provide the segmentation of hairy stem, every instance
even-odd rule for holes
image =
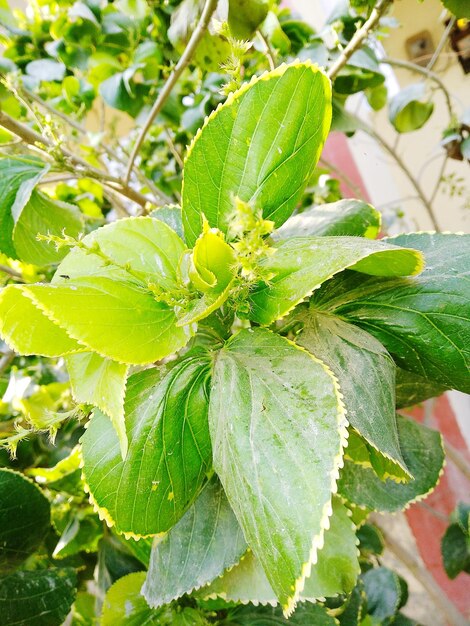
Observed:
[[[183,72],[190,62],[207,28],[211,18],[216,8],[218,0],[207,0],[199,21],[180,59],[161,90],[136,141],[129,159],[124,181],[127,184],[130,178],[136,158],[148,132],[154,120],[161,110],[172,91],[176,83]]]
[[[355,51],[359,49],[370,33],[378,24],[380,19],[392,4],[394,0],[380,0],[377,5],[372,11],[369,17],[353,36],[350,41],[327,72],[327,76],[331,79],[335,78],[340,71],[354,53]]]
[[[407,550],[379,525],[379,528],[384,538],[386,546],[394,555],[410,572],[414,577],[425,589],[433,601],[435,605],[445,618],[447,623],[453,626],[469,626],[469,622],[465,618],[457,609],[451,601],[449,601],[444,592],[432,576],[413,556],[409,554]]]

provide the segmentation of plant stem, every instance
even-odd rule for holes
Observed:
[[[261,30],[257,30],[256,33],[263,43],[266,49],[266,55],[271,71],[275,69],[276,65],[275,60],[275,54],[270,44],[268,39],[264,36]]]
[[[440,55],[448,38],[450,32],[454,26],[457,17],[453,16],[450,20],[446,28],[443,33],[438,45],[429,62],[427,65],[427,70],[432,70]]]
[[[0,110],[0,126],[24,140],[28,144],[38,148],[42,151],[48,154],[48,148],[55,150],[59,149],[63,158],[66,163],[66,169],[75,172],[77,167],[80,168],[82,174],[98,180],[112,189],[143,207],[150,201],[147,197],[130,187],[127,183],[116,177],[109,175],[105,172],[90,165],[84,160],[63,147],[58,148],[51,140],[41,135],[32,129],[11,117]]]
[[[448,109],[449,117],[452,120],[454,116],[453,108],[450,95],[444,84],[437,74],[427,68],[411,62],[387,57],[384,57],[379,60],[379,63],[383,63],[391,66],[405,69],[425,76],[436,83],[436,84],[445,96],[447,109]]]
[[[204,8],[199,21],[183,53],[173,71],[168,78],[158,96],[138,137],[132,150],[123,182],[128,183],[131,175],[135,160],[147,134],[154,120],[161,110],[179,78],[191,60],[207,28],[211,18],[216,8],[218,0],[206,0]]]
[[[337,175],[339,179],[343,181],[356,195],[357,198],[367,202],[363,195],[363,193],[359,186],[348,176],[345,174],[337,167],[331,162],[323,157],[320,157],[319,162],[324,165]]]
[[[439,190],[445,170],[445,168],[447,164],[448,156],[446,155],[443,159],[439,173],[437,177],[436,183],[432,193],[429,199],[429,204],[430,202],[431,206]]]
[[[385,151],[392,156],[395,161],[409,181],[427,212],[434,229],[438,232],[441,230],[438,222],[431,205],[420,186],[407,167],[403,160],[390,144],[370,126],[358,117],[354,116],[359,125],[359,129],[363,131],[380,144]]]
[[[452,626],[469,626],[469,622],[465,618],[457,609],[452,602],[449,601],[444,592],[428,571],[423,568],[421,564],[410,555],[407,550],[390,535],[382,526],[378,525],[383,536],[387,547],[396,557],[410,572],[418,582],[422,585],[446,620]]]
[[[6,265],[0,264],[0,272],[1,272],[10,276],[13,278],[17,279],[22,281],[22,277],[21,273],[20,273]]]
[[[356,50],[358,50],[370,33],[378,24],[380,19],[393,2],[393,0],[380,0],[377,5],[372,11],[369,17],[363,25],[355,33],[347,45],[327,72],[327,76],[331,79],[335,78],[339,72]]]
[[[16,354],[13,350],[9,350],[9,351],[3,354],[3,355],[0,359],[0,374],[4,374],[3,373],[14,359],[16,355]]]
[[[454,464],[469,481],[470,479],[470,464],[458,450],[451,444],[446,440],[444,442],[446,453],[449,458]]]

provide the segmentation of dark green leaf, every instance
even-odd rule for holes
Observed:
[[[302,329],[297,337],[296,342],[327,364],[337,377],[347,410],[348,421],[364,439],[389,461],[394,471],[393,475],[401,479],[410,476],[403,459],[398,440],[395,412],[395,366],[391,357],[382,345],[368,333],[331,315],[324,315],[311,308],[295,314],[294,319],[302,324]]]
[[[277,227],[281,225],[293,211],[302,194],[310,173],[318,159],[329,129],[330,119],[330,87],[327,77],[310,63],[284,65],[244,86],[232,95],[210,116],[190,147],[185,165],[182,207],[184,228],[187,242],[191,246],[202,231],[202,214],[211,224],[226,232],[234,212],[233,200],[236,196],[262,210],[264,218],[273,220]]]
[[[470,573],[470,534],[464,532],[459,524],[454,523],[448,527],[442,539],[441,547],[443,563],[444,567],[449,578],[454,579],[463,571]]]
[[[397,416],[397,421],[399,441],[404,460],[414,479],[404,484],[398,484],[391,480],[381,480],[372,469],[364,468],[356,464],[347,461],[341,473],[338,485],[339,493],[349,501],[356,504],[373,510],[393,512],[403,509],[411,502],[422,499],[432,491],[438,482],[444,461],[444,454],[441,437],[439,433],[402,416]]]
[[[469,281],[470,235],[416,233],[394,237],[387,241],[394,244],[414,248],[423,252],[426,260],[425,270],[418,277],[395,279],[379,279],[362,277],[356,274],[346,273],[332,281],[314,296],[315,305],[353,321],[375,336],[394,357],[398,365],[428,379],[470,393],[470,301],[468,297]]]
[[[229,0],[229,4],[228,23],[233,36],[239,39],[246,40],[251,38],[258,27],[267,16],[270,4],[269,0]]]
[[[21,571],[0,579],[0,613],[3,626],[59,626],[64,622],[74,600],[76,591],[76,575],[74,570],[70,568],[51,568],[51,569],[32,571]]]
[[[443,5],[452,13],[458,18],[463,18],[470,19],[470,8],[468,4],[467,0],[441,0]]]
[[[214,370],[209,413],[210,432],[214,454],[214,466],[248,542],[262,566],[271,585],[285,612],[291,613],[317,551],[323,543],[323,536],[331,510],[331,500],[342,455],[346,424],[335,381],[327,368],[310,354],[281,337],[263,329],[243,330],[232,338],[218,354]]]
[[[237,563],[246,550],[247,545],[240,527],[218,480],[213,479],[204,489],[196,501],[175,526],[161,539],[155,539],[152,551],[148,575],[142,592],[150,606],[156,608],[165,604],[208,583]]]
[[[0,469],[0,574],[12,571],[38,549],[50,527],[50,508],[48,500],[34,483],[19,473],[6,469]]]
[[[381,224],[381,214],[369,204],[358,200],[341,200],[336,202],[313,207],[297,215],[291,217],[272,235],[275,240],[304,236],[357,236],[375,239],[379,232]]]
[[[299,605],[293,615],[288,620],[284,617],[280,608],[265,607],[243,606],[230,613],[230,616],[222,622],[222,626],[330,626],[335,626],[336,620],[328,614],[325,608],[319,605],[304,603]]]
[[[211,451],[207,421],[208,399],[208,359],[204,356],[186,358],[170,368],[146,370],[129,378],[125,406],[126,425],[130,448],[124,462],[121,457],[118,439],[109,419],[99,411],[95,412],[82,439],[85,478],[93,499],[101,515],[120,532],[146,536],[167,531],[178,521],[199,494],[211,464]]]
[[[396,369],[396,404],[398,408],[410,407],[422,402],[426,399],[442,395],[448,388],[436,382],[428,380],[417,374],[398,368]]]
[[[368,613],[378,620],[383,620],[394,615],[400,607],[403,593],[402,587],[400,583],[400,579],[396,573],[391,570],[384,567],[379,567],[371,569],[362,576],[362,579],[367,600]]]
[[[384,549],[384,539],[379,529],[375,526],[371,524],[363,524],[357,531],[357,536],[360,543],[359,548],[361,552],[366,555],[374,554],[375,555],[381,555]]]

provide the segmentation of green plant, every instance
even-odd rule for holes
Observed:
[[[206,624],[202,611],[210,597],[230,602],[279,603],[288,618],[299,601],[307,601],[294,621],[321,609],[308,606],[308,601],[352,592],[359,572],[353,518],[371,510],[395,511],[428,494],[438,480],[444,458],[440,435],[395,413],[395,381],[397,364],[411,388],[423,379],[468,392],[465,344],[468,322],[463,309],[468,236],[418,233],[376,241],[381,219],[373,208],[360,202],[334,203],[322,215],[306,214],[297,237],[293,214],[328,132],[331,116],[331,89],[326,75],[310,62],[283,65],[241,87],[210,115],[190,146],[185,162],[181,207],[169,206],[144,217],[123,219],[78,238],[68,234],[46,234],[28,245],[39,255],[54,245],[60,262],[51,283],[8,285],[0,294],[0,333],[18,353],[65,358],[75,400],[95,407],[79,448],[68,461],[77,472],[77,454],[81,455],[84,485],[99,516],[125,538],[158,537],[151,550],[148,576],[133,574],[132,584],[124,579],[118,593],[135,594],[136,611],[159,611],[158,624],[183,596],[193,600],[184,608]],[[44,165],[36,160],[9,160],[8,202],[16,208],[10,235],[13,256],[22,241],[19,228]],[[112,600],[118,589],[110,591],[108,624],[119,609]]]
[[[365,128],[343,108],[349,95],[363,90],[374,109],[383,106],[388,96],[374,51],[364,44],[391,2],[357,3],[331,17],[328,27],[336,39],[318,33],[273,2],[259,1],[251,13],[243,0],[231,0],[227,16],[214,1],[155,2],[39,2],[28,15],[10,15],[0,2],[0,23],[4,26],[0,123],[3,128],[0,203],[0,335],[11,348],[0,342],[0,445],[0,606],[4,623],[60,625],[70,610],[72,625],[113,624],[281,624],[328,625],[414,624],[400,612],[407,599],[405,582],[381,564],[382,532],[366,522],[371,511],[395,512],[424,497],[437,483],[445,459],[440,434],[394,412],[453,388],[468,391],[468,313],[464,282],[468,266],[468,236],[420,233],[378,240],[382,216],[362,200],[342,200],[338,182],[316,165],[331,123],[348,134]],[[128,143],[102,113],[99,133],[81,126],[89,111],[102,111],[102,103],[137,118],[150,109],[140,131]],[[395,104],[394,121],[406,117],[402,130],[415,130],[416,109],[422,122],[433,108],[412,95]],[[11,515],[25,520],[25,526],[11,525]],[[212,14],[229,23],[209,23]]]

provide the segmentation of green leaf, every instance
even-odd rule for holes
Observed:
[[[139,593],[145,579],[145,572],[139,572],[130,574],[121,578],[110,587],[105,597],[100,622],[101,626],[143,626],[160,626],[170,623],[163,619],[169,613],[167,608],[157,611],[149,607],[144,597]]]
[[[288,620],[283,616],[282,611],[278,608],[265,607],[243,606],[234,610],[226,620],[222,622],[222,626],[335,626],[337,623],[334,617],[330,616],[325,608],[319,605],[305,603],[299,605],[294,614]]]
[[[302,329],[296,338],[296,342],[305,348],[329,367],[337,377],[347,410],[348,421],[366,441],[390,462],[390,469],[395,477],[401,479],[410,477],[399,446],[395,412],[395,366],[393,360],[383,346],[368,333],[331,315],[323,314],[311,308],[295,315],[294,319],[302,325]]]
[[[363,524],[357,531],[357,536],[360,543],[359,547],[361,554],[368,556],[372,554],[380,556],[383,552],[384,548],[384,539],[379,528],[371,524]]]
[[[427,379],[464,392],[470,392],[470,378],[468,374],[470,365],[470,312],[468,266],[470,255],[470,235],[417,233],[399,236],[389,239],[390,243],[414,248],[423,252],[426,259],[426,267],[422,274],[414,278],[380,279],[361,277],[350,273],[340,276],[317,293],[314,299],[316,306],[351,320],[375,336],[388,350],[401,368],[411,371]]]
[[[0,291],[0,335],[10,347],[20,354],[27,355],[40,355],[50,357],[59,356],[86,349],[69,336],[66,331],[55,324],[39,309],[35,305],[22,285],[10,285]]]
[[[51,467],[34,467],[27,470],[27,475],[33,477],[38,484],[46,485],[48,489],[61,492],[63,491],[71,495],[82,496],[83,492],[83,486],[81,480],[80,460],[81,460],[78,444],[73,449],[70,454]]]
[[[367,604],[363,581],[359,578],[356,586],[353,590],[342,612],[339,616],[339,624],[342,626],[359,626],[363,624],[362,621],[366,614]]]
[[[349,512],[339,499],[333,499],[333,513],[329,521],[330,524],[324,535],[324,544],[318,553],[318,561],[312,565],[311,572],[300,595],[300,599],[314,602],[318,599],[351,592],[356,582],[357,577],[360,572],[355,529],[351,521]],[[250,550],[235,567],[228,569],[222,577],[215,580],[207,587],[200,590],[199,595],[205,598],[221,597],[228,601],[247,603],[277,605],[276,596],[259,562]]]
[[[228,24],[234,37],[242,40],[246,40],[251,38],[260,24],[267,16],[270,4],[269,0],[229,0]]]
[[[443,563],[446,573],[450,579],[456,578],[462,571],[470,573],[470,545],[469,534],[464,532],[459,524],[455,523],[449,526],[442,538],[441,547]]]
[[[397,416],[397,423],[400,446],[406,465],[415,479],[405,484],[398,484],[392,480],[381,480],[372,469],[364,468],[359,465],[346,461],[338,483],[338,491],[346,500],[355,504],[372,510],[392,512],[404,509],[408,504],[425,498],[436,486],[443,468],[444,458],[444,453],[440,434],[412,420],[401,416]]]
[[[19,571],[7,577],[0,579],[0,613],[2,617],[2,626],[61,626],[69,612],[76,594],[76,573],[72,568],[50,568],[50,569],[31,571]]]
[[[65,235],[77,237],[83,228],[83,222],[80,211],[73,205],[53,199],[37,190],[33,190],[19,217],[17,217],[13,233],[13,242],[18,257],[23,261],[40,265],[45,265],[60,262],[65,255],[65,250],[57,250],[51,245],[44,241],[37,241],[36,236],[40,234],[45,235]]]
[[[374,111],[378,111],[382,109],[387,103],[387,99],[388,91],[386,86],[382,84],[375,87],[365,89],[365,95],[370,106]]]
[[[144,105],[144,95],[147,91],[146,86],[140,83],[136,83],[134,80],[135,73],[140,69],[141,65],[133,65],[121,72],[117,72],[99,84],[99,91],[103,99],[110,107],[127,113],[133,117],[136,117]]]
[[[422,256],[414,250],[401,248],[383,242],[353,237],[304,237],[291,239],[275,244],[275,253],[261,260],[260,267],[265,274],[273,276],[268,283],[259,283],[250,294],[251,312],[251,319],[261,324],[267,325],[284,316],[329,278],[347,268],[377,276],[405,276],[421,272],[423,264]]]
[[[309,62],[283,66],[254,80],[229,96],[226,102],[210,115],[192,143],[185,162],[182,205],[184,230],[188,244],[193,245],[202,230],[202,214],[206,217],[210,225],[226,232],[234,212],[234,196],[250,203],[256,208],[262,209],[264,218],[273,220],[277,227],[281,225],[294,210],[302,194],[310,174],[318,159],[329,129],[331,114],[331,98],[329,81],[321,71]]]
[[[443,5],[453,14],[458,18],[463,18],[470,19],[470,8],[468,4],[467,0],[441,0]]]
[[[380,621],[393,616],[401,606],[403,591],[399,577],[396,573],[389,569],[384,567],[375,567],[363,574],[362,579],[367,600],[368,613]]]
[[[362,201],[345,199],[332,203],[312,207],[295,216],[290,217],[273,235],[274,240],[282,240],[294,237],[309,236],[339,236],[344,235],[364,237],[375,240],[379,232],[381,224],[381,214],[369,204]]]
[[[124,414],[124,400],[128,366],[100,356],[92,352],[77,353],[66,357],[66,365],[74,398],[78,403],[89,403],[95,405],[110,418],[118,436],[122,455],[124,459],[126,457],[128,446]]]
[[[99,543],[103,535],[103,524],[92,511],[86,513],[82,510],[71,510],[67,514],[53,520],[55,528],[60,535],[60,538],[56,546],[52,555],[56,559],[62,559],[82,552],[97,552]]]
[[[420,129],[427,122],[434,110],[434,105],[426,97],[426,87],[425,83],[417,83],[408,86],[403,89],[390,100],[389,105],[389,118],[391,123],[399,133],[411,132]]]
[[[63,63],[50,59],[40,59],[29,62],[26,66],[26,73],[39,81],[61,81],[64,79],[66,72],[66,68]]]
[[[396,404],[397,408],[401,408],[410,407],[422,402],[427,399],[442,395],[448,388],[440,384],[422,377],[417,374],[398,368],[396,369]]]
[[[66,284],[38,285],[24,286],[23,291],[33,301],[36,306],[81,344],[101,355],[122,363],[137,364],[151,363],[179,350],[188,342],[192,333],[189,327],[179,328],[175,325],[177,320],[174,310],[164,303],[156,301],[151,292],[139,283],[96,276],[87,278],[76,278]]]
[[[205,585],[223,573],[225,569],[231,567],[237,563],[246,550],[247,546],[244,536],[219,482],[213,479],[204,489],[196,501],[175,526],[161,539],[155,539],[152,551],[148,575],[142,591],[149,605],[156,608],[172,601]]]
[[[209,415],[209,420],[215,468],[249,545],[262,565],[268,579],[286,614],[293,610],[318,549],[322,546],[324,532],[331,514],[331,502],[346,436],[344,413],[335,379],[323,363],[285,339],[264,329],[241,330],[218,353],[214,369]]]
[[[208,358],[202,355],[187,357],[171,367],[160,369],[151,369],[131,376],[128,380],[125,405],[126,425],[130,448],[124,462],[121,456],[118,438],[108,418],[99,411],[95,412],[81,441],[84,464],[84,476],[92,498],[100,513],[109,524],[114,524],[118,532],[147,536],[168,531],[183,515],[200,492],[211,466],[211,448],[207,423],[208,400]]]
[[[26,158],[20,159],[5,158],[0,160],[0,177],[2,181],[0,192],[0,251],[12,258],[18,258],[13,241],[13,234],[18,218],[31,196],[33,190],[39,180],[47,173],[49,166],[37,159]]]
[[[50,527],[50,508],[48,500],[34,483],[19,473],[3,468],[0,473],[0,575],[14,570],[38,549]]]

